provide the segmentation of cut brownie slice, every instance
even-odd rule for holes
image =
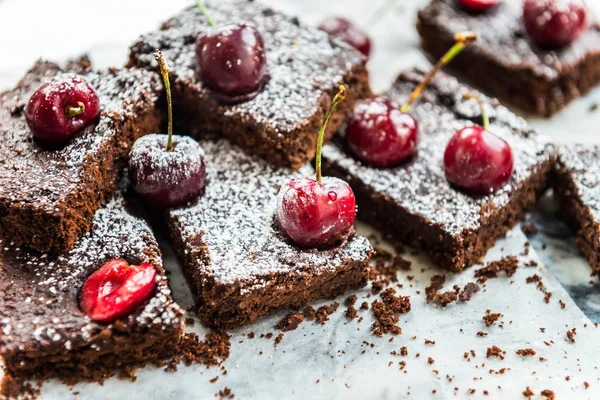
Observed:
[[[318,132],[327,108],[341,83],[348,86],[348,97],[337,109],[330,121],[325,140],[329,140],[352,108],[357,99],[370,95],[366,60],[358,51],[317,29],[304,26],[295,18],[285,16],[257,2],[245,0],[232,2],[209,2],[207,11],[218,24],[247,23],[257,28],[265,43],[268,79],[264,88],[254,99],[235,105],[220,104],[212,93],[195,76],[195,42],[199,33],[207,30],[209,25],[197,6],[186,9],[162,25],[160,30],[144,35],[131,48],[129,65],[153,69],[152,52],[157,48],[162,50],[170,64],[176,121],[181,121],[185,130],[198,138],[210,132],[225,136],[250,153],[262,156],[274,165],[297,169],[314,157]]]
[[[598,24],[591,24],[581,37],[569,46],[556,50],[543,50],[529,39],[522,20],[522,0],[506,0],[485,13],[472,13],[461,8],[456,0],[433,0],[428,6],[419,12],[418,27],[423,49],[435,58],[440,57],[454,42],[454,33],[468,30],[473,31],[478,35],[477,42],[466,48],[450,66],[465,75],[474,83],[504,101],[510,102],[528,112],[549,116],[566,106],[569,102],[588,91],[600,82],[600,29]]]
[[[167,356],[173,353],[183,330],[183,310],[173,301],[162,264],[161,253],[149,227],[143,219],[131,213],[123,197],[119,194],[95,213],[91,230],[82,237],[71,251],[64,255],[56,256],[23,250],[6,240],[0,241],[0,353],[6,364],[6,372],[15,377],[49,377],[94,379],[109,373],[111,369]],[[111,324],[94,323],[78,307],[79,291],[86,279],[106,262],[115,258],[122,258],[133,264],[151,262],[157,269],[156,287],[153,295],[134,313]]]
[[[581,251],[589,261],[593,270],[591,275],[600,275],[600,167],[598,163],[600,156],[600,145],[584,145],[578,144],[559,147],[558,154],[559,160],[555,167],[554,194],[560,205],[560,214],[577,235],[577,244]]]
[[[134,140],[142,135],[156,130],[160,122],[160,114],[156,112],[155,106],[162,88],[159,75],[141,70],[121,70],[91,71],[89,61],[82,60],[63,69],[55,64],[47,62],[38,62],[25,76],[14,89],[0,95],[0,137],[3,143],[0,147],[0,234],[15,243],[45,252],[49,251],[56,252],[69,250],[88,229],[95,212],[101,205],[103,198],[114,190],[120,165],[119,160],[126,156]],[[23,110],[32,93],[45,81],[66,74],[74,74],[84,77],[96,91],[100,99],[102,113],[96,124],[87,128],[60,149],[46,149],[33,139],[32,134],[26,123]]]
[[[348,181],[354,190],[359,208],[359,217],[383,231],[423,251],[441,266],[453,271],[459,271],[477,262],[495,242],[523,217],[526,209],[534,204],[546,185],[554,155],[554,148],[529,127],[526,122],[492,100],[474,92],[446,74],[440,74],[424,92],[422,98],[409,111],[419,123],[420,137],[417,153],[411,160],[395,168],[379,169],[363,164],[351,156],[342,137],[324,147],[324,168],[327,174],[337,176]],[[475,123],[482,124],[480,110],[475,100],[463,100],[463,95],[469,92],[477,94],[483,101],[491,120],[490,131],[506,140],[512,148],[514,159],[514,172],[508,184],[490,196],[474,196],[460,191],[448,183],[443,168],[443,156],[447,143],[456,130]],[[403,104],[424,76],[419,70],[401,75],[386,96],[398,104]]]
[[[170,211],[169,218],[170,232],[175,249],[198,296],[198,314],[207,325],[230,328],[251,322],[261,316],[282,308],[302,306],[317,298],[335,296],[350,288],[365,285],[372,248],[367,240],[353,232],[348,239],[336,247],[324,250],[301,249],[287,242],[277,228],[274,219],[278,190],[289,178],[315,173],[308,165],[293,175],[273,168],[262,159],[247,155],[234,145],[222,139],[218,141],[203,141],[202,145],[206,153],[207,176],[208,182],[204,193],[194,205]]]

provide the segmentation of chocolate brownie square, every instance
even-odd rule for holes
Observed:
[[[183,311],[172,299],[159,248],[150,228],[144,219],[132,213],[129,203],[120,193],[96,212],[91,225],[91,230],[82,237],[68,253],[61,255],[44,254],[21,248],[6,237],[0,240],[0,341],[0,354],[5,361],[6,371],[10,376],[43,378],[58,377],[64,379],[96,379],[110,374],[112,369],[168,356],[174,352],[183,330]],[[157,268],[155,291],[149,299],[130,315],[109,324],[95,323],[79,309],[78,297],[82,285],[90,275],[108,261],[121,257],[133,265],[148,261]]]
[[[558,150],[558,161],[554,169],[554,177],[553,181],[554,195],[559,204],[560,215],[575,233],[578,246],[592,267],[592,275],[600,275],[600,167],[597,162],[600,158],[600,145],[575,144],[571,145],[560,146]]]
[[[0,95],[0,191],[0,235],[15,243],[43,252],[61,252],[71,249],[79,238],[89,229],[92,218],[106,196],[114,191],[122,159],[126,156],[135,139],[158,128],[161,118],[155,106],[162,89],[159,75],[141,70],[113,70],[95,71],[90,69],[89,61],[82,60],[63,68],[51,62],[38,62],[13,89]],[[41,145],[33,138],[24,116],[24,108],[33,92],[43,83],[54,77],[68,75],[80,76],[87,80],[100,97],[101,115],[96,123],[80,132],[75,138],[59,149],[50,149]]]
[[[276,166],[290,167],[295,171],[314,157],[318,131],[331,100],[342,83],[348,87],[348,97],[336,110],[331,119],[325,138],[329,140],[353,107],[355,100],[369,96],[370,90],[365,58],[356,50],[321,31],[303,25],[295,18],[284,15],[254,1],[239,0],[232,2],[208,2],[208,12],[217,24],[246,23],[256,28],[262,36],[265,45],[268,78],[263,90],[254,99],[234,105],[220,103],[195,75],[195,42],[199,33],[207,30],[209,25],[197,6],[187,8],[163,24],[159,30],[142,36],[131,48],[129,65],[154,69],[152,53],[155,49],[161,49],[170,65],[174,103],[175,121],[181,122],[183,130],[197,138],[212,133],[225,136],[250,153],[260,155]]]
[[[195,204],[170,211],[168,217],[169,230],[176,251],[198,297],[197,311],[202,320],[210,326],[231,328],[254,321],[259,317],[282,308],[302,306],[317,298],[337,296],[345,290],[365,285],[372,248],[367,240],[354,232],[341,244],[329,249],[302,249],[290,244],[279,231],[274,220],[278,190],[289,178],[314,174],[313,169],[307,165],[298,172],[291,174],[284,170],[274,168],[256,156],[249,156],[236,146],[223,139],[217,141],[201,141],[206,154],[207,187]]]
[[[478,41],[467,47],[452,63],[450,67],[463,74],[475,84],[491,94],[528,112],[546,116],[550,116],[566,106],[569,102],[587,92],[600,82],[600,26],[596,23],[591,23],[585,32],[572,44],[563,48],[552,50],[540,48],[529,38],[522,20],[522,1],[511,0],[501,1],[499,5],[483,13],[472,13],[459,6],[457,0],[434,0],[419,12],[417,25],[423,49],[434,58],[438,58],[454,43],[454,33],[469,30],[478,34]]]
[[[359,207],[358,217],[396,238],[422,251],[443,268],[457,272],[479,261],[493,244],[524,216],[527,209],[534,204],[546,186],[548,176],[555,158],[553,146],[540,136],[522,119],[516,116],[496,101],[474,91],[445,74],[439,74],[409,111],[419,123],[420,137],[416,155],[400,166],[386,169],[378,169],[362,163],[353,157],[346,146],[342,128],[340,138],[324,147],[324,169],[326,174],[339,177],[349,182],[355,193]],[[457,130],[469,125],[482,123],[481,112],[476,100],[463,100],[465,93],[474,93],[482,100],[491,120],[490,131],[507,141],[511,146],[514,158],[514,171],[509,183],[491,195],[477,196],[460,191],[447,181],[443,168],[443,156],[447,143]],[[397,104],[404,104],[411,93],[424,78],[424,73],[420,71],[402,73],[386,96]]]

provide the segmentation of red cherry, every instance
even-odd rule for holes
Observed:
[[[200,34],[196,42],[196,73],[198,77],[208,87],[213,90],[216,96],[222,101],[232,103],[248,100],[256,96],[262,89],[266,80],[266,57],[263,40],[259,32],[255,28],[241,24],[211,28]]]
[[[507,142],[478,125],[463,128],[455,133],[447,145],[444,155],[444,168],[447,179],[455,185],[468,191],[480,194],[489,194],[504,186],[509,181],[513,171],[513,154],[511,148]]]
[[[68,141],[84,128],[94,123],[100,112],[100,101],[95,91],[86,80],[80,77],[69,75],[64,75],[41,85],[32,95],[25,108],[25,119],[35,137],[45,142],[58,143]]]
[[[412,116],[401,111],[386,99],[376,98],[356,106],[347,126],[346,138],[349,148],[359,159],[377,167],[390,167],[398,165],[413,155],[416,151],[418,140],[418,123]]]
[[[570,44],[580,36],[586,28],[587,22],[587,12],[584,0],[525,0],[523,7],[523,16],[525,27],[530,37],[541,47],[558,47]]]
[[[486,11],[499,4],[501,0],[457,0],[459,5],[466,9],[470,11],[477,12],[482,12]]]
[[[337,37],[358,50],[363,54],[368,57],[371,51],[371,41],[369,36],[345,18],[339,17],[329,17],[319,25],[319,29],[326,32],[331,35]]]
[[[340,179],[325,176],[320,183],[311,178],[294,178],[287,182],[281,189],[278,196],[277,219],[280,227],[288,238],[296,245],[307,248],[317,247],[319,248],[333,245],[344,239],[352,226],[356,213],[356,203],[354,193],[348,184]]]
[[[82,287],[79,299],[81,309],[88,317],[97,322],[104,323],[109,323],[119,318],[127,316],[144,303],[151,295],[155,286],[156,269],[152,264],[146,263],[139,265],[132,265],[121,259],[114,259],[105,264],[88,278]]]

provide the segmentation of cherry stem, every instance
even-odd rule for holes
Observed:
[[[202,11],[201,12],[207,21],[210,26],[212,27],[216,26],[216,25],[214,21],[209,14],[203,1],[199,0],[197,3],[198,8]]]
[[[365,28],[371,27],[374,23],[381,19],[382,15],[391,5],[397,1],[398,0],[386,0],[379,6],[377,10],[373,13],[369,19],[364,25]]]
[[[450,50],[441,58],[430,72],[411,94],[407,103],[403,105],[400,109],[402,112],[406,113],[412,105],[418,98],[426,87],[437,73],[442,68],[450,62],[464,49],[466,45],[476,40],[477,37],[475,33],[471,32],[464,32],[462,33],[456,33],[455,38],[456,42]]]
[[[321,161],[322,149],[325,131],[329,120],[335,109],[338,104],[345,99],[346,95],[346,90],[345,86],[341,85],[339,87],[339,91],[333,99],[325,117],[324,121],[320,129],[318,137],[316,153],[316,181],[320,183],[322,179],[321,165]]]
[[[465,100],[466,99],[475,99],[479,105],[480,107],[483,124],[482,127],[486,130],[490,129],[489,128],[489,118],[484,105],[481,99],[477,96],[471,93],[468,93],[464,95]]]
[[[67,110],[67,114],[69,118],[72,118],[78,115],[84,114],[85,112],[85,104],[81,102],[78,102],[78,106],[76,107],[68,107]]]
[[[168,139],[166,151],[171,151],[173,146],[172,135],[173,137],[172,128],[173,121],[172,114],[172,102],[170,85],[169,76],[169,71],[168,66],[163,54],[160,50],[156,50],[153,55],[159,66],[162,77],[164,82],[167,99],[168,113]]]

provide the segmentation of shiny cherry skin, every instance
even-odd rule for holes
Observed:
[[[346,133],[347,145],[357,158],[373,166],[383,168],[397,166],[412,156],[416,152],[418,141],[418,123],[412,116],[401,111],[387,99],[375,98],[356,106],[348,123]]]
[[[130,265],[127,261],[120,259],[113,259],[106,263],[86,280],[81,290],[79,297],[80,309],[92,320],[101,323],[109,323],[130,314],[143,304],[151,295],[154,291],[156,278],[156,269],[151,263],[144,263],[137,265]]]
[[[158,134],[153,134],[142,137],[135,142],[130,153],[129,164],[129,173],[134,190],[151,208],[162,209],[180,206],[198,197],[204,188],[206,173],[205,158],[203,150],[196,140],[188,137],[173,135],[173,147],[171,151],[166,151],[168,135]]]
[[[507,142],[478,125],[463,128],[455,133],[446,147],[444,155],[444,168],[446,176],[449,182],[469,192],[483,195],[492,193],[507,184],[513,172],[513,154],[511,148]]]
[[[459,5],[465,9],[470,11],[477,12],[484,12],[498,5],[502,0],[457,0]]]
[[[371,54],[371,41],[369,36],[345,18],[339,17],[330,17],[326,19],[319,25],[319,29],[326,32],[331,35],[337,37],[358,50],[367,57]]]
[[[535,43],[542,47],[549,48],[554,48],[564,46],[569,44],[576,40],[585,30],[587,25],[587,12],[584,0],[525,0],[523,7],[523,18],[526,30]]]
[[[61,143],[70,140],[80,131],[86,127],[94,124],[100,113],[100,101],[95,91],[84,78],[76,76],[65,75],[54,79],[41,85],[31,96],[25,108],[25,119],[32,132],[34,137],[44,142],[53,143]]]
[[[279,192],[276,216],[279,226],[283,232],[295,245],[305,248],[320,248],[327,247],[337,244],[347,236],[353,224],[356,213],[356,201],[353,191],[347,183],[339,179],[330,177],[323,177],[321,183],[311,178],[293,178],[284,185]]]
[[[263,40],[259,32],[254,28],[243,24],[212,27],[198,36],[196,43],[196,75],[222,102],[233,103],[248,100],[256,96],[262,89],[267,78],[266,55]]]

